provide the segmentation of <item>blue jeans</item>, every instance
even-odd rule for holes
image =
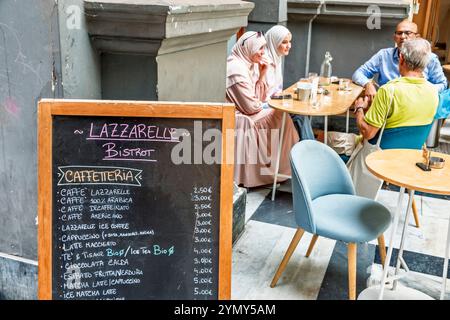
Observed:
[[[310,118],[306,116],[296,115],[291,115],[291,118],[297,130],[300,137],[300,140],[315,140],[314,134],[312,128]]]

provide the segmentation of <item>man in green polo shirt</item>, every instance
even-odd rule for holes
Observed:
[[[428,41],[424,39],[414,39],[405,41],[400,51],[399,66],[401,77],[393,80],[381,87],[377,93],[371,106],[368,105],[369,101],[367,97],[358,99],[355,104],[356,121],[361,134],[368,140],[374,138],[386,122],[386,129],[390,129],[402,127],[422,126],[431,124],[433,120],[438,105],[439,99],[437,89],[423,77],[423,72],[427,65],[431,56],[431,47]]]

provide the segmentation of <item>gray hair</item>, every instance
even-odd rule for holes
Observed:
[[[401,47],[400,52],[404,58],[408,69],[413,70],[424,70],[428,64],[431,58],[431,47],[430,43],[426,40],[421,38],[406,40]]]

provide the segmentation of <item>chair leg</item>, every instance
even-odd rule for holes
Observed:
[[[304,229],[298,228],[281,262],[278,268],[270,285],[273,288],[277,283],[287,264],[289,260],[296,248],[298,244],[304,233]]]
[[[307,252],[305,256],[308,257],[309,257],[319,236],[317,235],[313,235],[312,239],[308,248]]]
[[[379,252],[382,266],[384,269],[384,265],[386,257],[386,249],[384,236],[383,234],[378,237]]]
[[[419,217],[416,204],[415,201],[415,199],[413,199],[412,206],[413,213],[416,226],[418,228],[420,227],[419,222]]]
[[[356,300],[356,274],[357,258],[356,260],[357,252],[357,244],[355,243],[349,243],[348,246],[348,279],[349,289],[348,287],[349,293],[349,300]]]

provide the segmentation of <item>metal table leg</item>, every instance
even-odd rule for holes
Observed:
[[[409,222],[409,218],[412,210],[412,202],[414,198],[414,195],[415,191],[413,190],[409,190],[409,198],[406,215],[402,233],[401,241],[398,256],[395,273],[395,277],[399,274],[401,264],[405,269],[407,273],[409,270],[403,258],[403,253],[406,240],[407,230],[407,229]],[[397,286],[397,282],[398,278],[397,277],[394,281],[393,286],[393,290],[395,290]]]
[[[383,275],[381,282],[380,290],[378,298],[380,300],[382,300],[386,283],[387,277],[390,261],[392,255],[394,244],[394,239],[397,229],[399,223],[399,219],[401,211],[401,206],[405,189],[406,188],[402,187],[400,189],[396,210],[394,216],[394,220],[392,226],[389,243],[389,247],[387,255],[384,266]]]
[[[286,112],[283,112],[282,124],[281,129],[281,133],[279,139],[278,149],[276,165],[274,177],[273,189],[272,194],[272,199],[270,200],[274,201],[275,197],[276,187],[280,161],[281,155],[282,146],[284,133],[286,117]]]
[[[327,144],[327,139],[328,123],[328,116],[325,116],[324,119],[324,143]]]
[[[443,272],[443,280],[441,293],[440,298],[440,300],[443,300],[445,296],[446,288],[447,277],[448,271],[448,263],[450,255],[450,217],[449,219],[447,235],[447,241],[446,245],[445,258]]]
[[[349,115],[350,117],[349,113],[349,109],[347,109],[346,118],[346,133],[350,132],[349,131]]]

